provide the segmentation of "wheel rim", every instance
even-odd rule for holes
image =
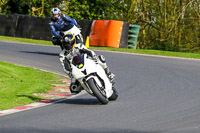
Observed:
[[[96,82],[95,83],[95,84],[97,88],[104,97],[107,97],[106,94],[105,88],[103,89],[100,88]]]

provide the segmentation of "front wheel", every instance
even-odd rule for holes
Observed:
[[[116,89],[115,88],[114,86],[113,89],[113,93],[109,98],[110,101],[113,101],[117,99],[118,97],[118,93]]]
[[[99,101],[103,104],[108,104],[108,99],[105,94],[104,96],[105,93],[101,92],[102,91],[101,88],[99,88],[96,84],[94,79],[89,79],[87,82],[90,88]]]

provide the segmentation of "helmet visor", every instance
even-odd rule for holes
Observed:
[[[73,49],[74,45],[75,47],[75,37],[74,36],[70,34],[71,35],[68,35],[64,37],[63,46],[66,50],[70,50]]]

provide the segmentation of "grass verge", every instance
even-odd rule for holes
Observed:
[[[152,55],[158,55],[163,56],[178,57],[187,58],[196,59],[200,59],[200,54],[196,53],[192,53],[180,52],[164,51],[158,50],[153,50],[141,49],[133,50],[135,49],[121,48],[115,48],[101,47],[95,48],[97,47],[91,47],[91,49],[105,50],[110,51],[117,51],[131,53],[145,54]]]
[[[132,53],[146,54],[153,55],[170,56],[175,57],[192,58],[196,59],[200,59],[200,54],[196,53],[177,52],[163,51],[159,50],[155,50],[139,49],[135,50],[133,49],[123,48],[119,48],[103,47],[90,47],[90,49],[99,50],[116,51]],[[51,41],[36,40],[32,39],[18,38],[14,37],[0,36],[0,41],[14,42],[25,43],[35,44],[46,45],[51,45],[53,46]]]
[[[33,44],[48,45],[52,45],[53,47],[53,45],[51,41],[39,40],[30,39],[22,38],[12,37],[4,36],[0,36],[0,41],[13,42],[26,43]]]
[[[41,99],[43,98],[35,96],[31,93],[43,93],[51,89],[51,84],[60,82],[61,84],[62,82],[58,80],[64,78],[64,77],[54,74],[48,72],[44,72],[38,69],[36,69],[9,64],[9,63],[0,62],[0,110],[3,110],[32,103]]]

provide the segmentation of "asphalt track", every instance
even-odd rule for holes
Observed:
[[[200,60],[193,60],[174,58],[168,58],[119,53],[111,52],[97,51],[98,54],[103,54],[106,58],[108,64],[116,75],[116,86],[119,92],[119,98],[116,102],[111,102],[107,105],[101,105],[96,99],[87,94],[82,95],[75,98],[69,99],[62,102],[43,107],[21,112],[0,117],[0,133],[104,133],[174,133],[200,133]],[[64,75],[64,73],[58,59],[58,54],[60,50],[58,47],[20,44],[0,42],[0,60],[26,66],[30,66],[57,73]]]

